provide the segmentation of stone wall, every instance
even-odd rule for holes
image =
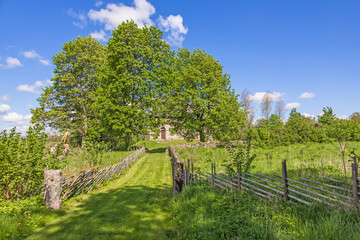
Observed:
[[[179,145],[177,145],[174,147],[180,149],[185,148],[196,148],[200,147],[207,148],[217,147],[221,145],[222,144],[218,141],[215,141],[211,142],[203,142],[187,143]]]

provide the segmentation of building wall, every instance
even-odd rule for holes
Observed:
[[[150,140],[183,140],[184,138],[176,134],[171,134],[170,129],[171,128],[170,125],[165,124],[163,128],[160,128],[160,134],[157,138],[153,138],[153,136],[151,136],[152,132],[150,132]],[[161,129],[165,128],[163,129],[165,129],[165,139],[160,138],[162,137]]]

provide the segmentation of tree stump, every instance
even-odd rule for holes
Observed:
[[[62,201],[61,197],[62,191],[62,184],[63,180],[62,175],[62,170],[48,170],[46,171],[45,190],[46,190],[45,197],[45,204],[46,208],[57,210],[61,209]]]

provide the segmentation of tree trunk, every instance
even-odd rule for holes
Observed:
[[[206,136],[203,130],[200,130],[199,132],[200,138],[200,142],[206,142]]]
[[[127,150],[130,145],[131,139],[131,133],[125,133],[125,147]]]

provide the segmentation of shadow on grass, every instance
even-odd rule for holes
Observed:
[[[161,148],[156,148],[149,150],[150,155],[152,153],[165,153],[167,148],[165,147]]]
[[[91,196],[83,202],[79,209],[73,210],[66,216],[52,224],[47,225],[44,229],[32,235],[30,239],[170,239],[176,235],[169,218],[170,214],[169,197],[171,194],[171,187],[165,184],[154,188],[141,185],[135,186],[129,186],[114,190],[110,192],[98,193]]]

